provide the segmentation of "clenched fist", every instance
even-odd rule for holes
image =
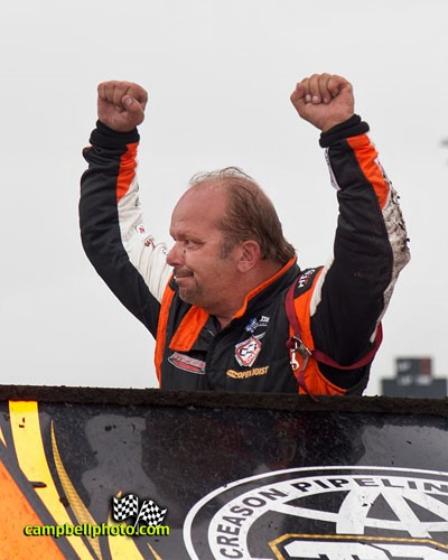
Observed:
[[[145,89],[134,83],[123,81],[108,81],[99,84],[98,89],[98,117],[101,122],[117,132],[129,132],[143,122],[145,109],[148,99],[148,95]]]
[[[315,74],[308,78],[304,79],[298,83],[290,99],[300,116],[324,132],[336,125],[343,122],[354,115],[354,98],[351,84],[342,76],[325,74]]]

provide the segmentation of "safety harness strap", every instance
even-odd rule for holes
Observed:
[[[303,342],[301,336],[301,330],[294,303],[294,295],[296,284],[295,281],[289,289],[286,295],[285,302],[285,309],[293,334],[287,341],[287,347],[290,353],[290,360],[292,369],[299,383],[303,384],[303,373],[310,357],[312,357],[319,362],[328,366],[342,370],[352,370],[360,368],[371,362],[375,355],[382,341],[383,335],[381,322],[378,325],[376,335],[371,349],[359,360],[349,365],[342,365],[338,363],[326,354],[316,349],[310,350]]]

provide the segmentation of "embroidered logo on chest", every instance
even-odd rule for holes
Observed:
[[[168,362],[176,367],[176,368],[187,372],[199,374],[205,374],[205,368],[206,364],[205,361],[193,358],[177,352],[175,352],[168,357]]]
[[[248,333],[253,334],[259,328],[267,328],[268,325],[270,321],[270,318],[266,316],[262,315],[259,319],[254,318],[250,319],[248,323],[245,327],[245,329]]]
[[[231,369],[227,370],[226,373],[227,376],[234,379],[247,379],[256,376],[263,376],[267,374],[269,370],[269,366],[262,367],[258,367],[251,369],[243,371],[238,371]]]
[[[260,340],[264,335],[266,333],[263,333],[259,335],[254,335],[240,343],[235,346],[235,358],[239,365],[245,367],[251,367],[256,360],[261,350],[262,346]]]

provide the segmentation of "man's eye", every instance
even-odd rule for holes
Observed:
[[[201,244],[201,243],[195,240],[187,239],[182,243],[184,243],[184,247],[188,249],[194,249],[200,246]]]

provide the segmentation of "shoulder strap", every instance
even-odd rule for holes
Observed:
[[[304,345],[301,339],[301,333],[299,321],[296,312],[294,302],[294,297],[296,282],[295,280],[288,290],[285,300],[285,310],[294,335],[288,339],[287,346],[290,351],[291,359],[291,364],[293,371],[299,370],[304,370],[307,362],[306,354],[313,357],[319,362],[334,368],[342,370],[351,370],[360,368],[370,363],[377,351],[382,341],[383,336],[381,323],[378,324],[375,339],[371,348],[361,359],[350,365],[345,366],[341,365],[324,353],[316,349],[310,350]],[[296,354],[298,351],[304,359],[302,365],[297,362]]]

